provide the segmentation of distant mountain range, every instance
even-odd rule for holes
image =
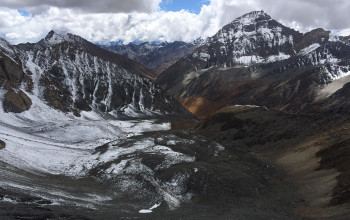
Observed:
[[[124,45],[121,41],[103,44],[98,44],[100,47],[124,56],[140,63],[151,69],[157,77],[161,72],[162,72],[175,63],[181,58],[190,54],[198,47],[204,43],[205,39],[200,38],[190,43],[187,43],[179,41],[171,42],[172,43],[164,42],[134,42]]]

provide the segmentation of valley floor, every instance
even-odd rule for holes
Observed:
[[[85,113],[81,119],[63,118],[45,123],[28,121],[29,116],[9,115],[0,125],[0,139],[6,143],[6,147],[0,150],[0,219],[121,219],[125,218],[156,219],[336,219],[345,219],[350,213],[348,189],[349,185],[349,173],[347,169],[349,161],[348,147],[350,122],[345,115],[326,116],[292,115],[257,107],[236,106],[227,108],[200,122],[195,120],[172,122],[172,130],[169,122],[144,120],[119,121],[102,119],[97,115]]]

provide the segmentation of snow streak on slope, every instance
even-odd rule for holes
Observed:
[[[315,50],[321,46],[320,44],[316,43],[314,44],[313,44],[303,49],[299,52],[299,56],[300,55],[302,56],[307,54]]]
[[[76,162],[78,158],[87,158],[96,147],[117,139],[138,134],[143,131],[169,129],[169,124],[167,123],[152,126],[153,121],[121,121],[107,120],[97,113],[91,112],[83,112],[81,119],[72,115],[67,115],[60,112],[49,107],[34,95],[27,94],[33,101],[33,105],[30,110],[23,113],[17,114],[4,113],[2,109],[0,111],[0,138],[6,142],[6,148],[2,151],[1,160],[18,167],[25,169],[39,170],[56,174],[64,174],[66,169],[73,164],[80,166]],[[70,173],[74,176],[78,173]]]
[[[48,105],[65,113],[73,113],[77,116],[83,111],[91,111],[92,109],[123,118],[157,118],[168,115],[184,117],[191,117],[187,110],[148,79],[144,77],[149,70],[136,62],[104,50],[77,36],[69,34],[61,35],[52,31],[42,40],[35,44],[23,44],[12,46],[4,40],[0,39],[0,51],[10,58],[18,65],[18,69],[23,68],[23,76],[18,79],[22,89],[32,93]],[[11,68],[9,63],[5,68]]]
[[[125,121],[117,120],[110,115],[95,111],[81,113],[81,117],[63,113],[50,107],[34,95],[27,93],[34,103],[28,111],[21,113],[5,113],[0,106],[0,139],[6,143],[6,147],[1,150],[0,158],[1,168],[1,187],[8,190],[32,195],[52,202],[57,205],[66,204],[72,204],[92,208],[114,199],[121,198],[125,196],[135,198],[143,197],[145,201],[155,204],[163,201],[171,208],[179,207],[182,202],[190,201],[191,194],[186,191],[185,182],[191,175],[185,170],[175,173],[169,180],[160,181],[155,177],[157,172],[163,172],[176,164],[194,162],[197,158],[193,155],[188,155],[177,148],[184,145],[205,147],[199,142],[203,139],[197,137],[198,140],[186,139],[173,135],[159,133],[144,134],[144,132],[170,130],[170,123],[159,123],[149,120],[133,120]],[[88,178],[92,176],[98,179],[98,186],[93,186],[92,193],[85,192],[86,188],[82,189],[83,194],[71,191],[70,181],[75,181],[80,185],[79,178]],[[219,145],[213,144],[208,146],[208,152],[215,156],[224,149]],[[113,182],[113,194],[101,189],[106,182]],[[135,212],[148,205],[143,203],[135,208]],[[2,200],[6,202],[17,201],[15,197],[10,200]],[[0,90],[0,98],[3,99],[4,91]],[[63,182],[55,182],[55,176]],[[46,182],[40,182],[40,178],[46,178]],[[152,188],[145,188],[146,183]],[[155,166],[151,165],[156,162]],[[154,161],[150,163],[146,161]]]

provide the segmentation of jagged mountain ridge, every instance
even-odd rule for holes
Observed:
[[[183,58],[163,72],[157,79],[157,83],[175,97],[185,106],[200,117],[205,117],[228,104],[238,104],[261,105],[270,108],[292,112],[311,112],[317,110],[327,111],[325,106],[321,107],[320,103],[315,107],[325,86],[349,74],[350,68],[349,62],[350,48],[346,42],[346,38],[339,38],[322,29],[316,29],[304,34],[298,32],[284,26],[262,11],[257,11],[243,15],[224,27],[203,45],[195,50],[191,55]],[[327,98],[333,93],[328,93],[321,98]]]
[[[195,41],[191,43],[187,43],[180,41],[170,42],[172,43],[164,42],[158,44],[146,42],[140,44],[134,43],[130,43],[126,45],[115,43],[117,44],[99,44],[99,46],[103,48],[121,55],[141,63],[154,71],[155,75],[159,76],[158,75],[181,58],[193,52],[199,45],[200,41]]]
[[[61,35],[51,31],[45,38],[35,44],[21,44],[13,47],[3,39],[1,45],[2,61],[11,64],[3,66],[3,73],[11,73],[3,75],[2,85],[5,89],[4,110],[18,112],[26,111],[31,107],[22,104],[29,100],[29,93],[42,100],[52,107],[66,113],[71,112],[78,116],[81,111],[89,111],[94,110],[105,113],[110,113],[119,117],[124,115],[137,117],[157,115],[172,114],[187,115],[186,110],[175,100],[149,80],[149,70],[140,64],[114,53],[106,51],[78,36],[70,34]],[[15,68],[18,73],[11,71]],[[15,109],[20,105],[22,109]],[[10,106],[7,101],[11,102]]]

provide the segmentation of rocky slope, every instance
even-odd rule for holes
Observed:
[[[206,119],[197,127],[197,131],[204,136],[209,137],[225,146],[227,151],[235,151],[242,152],[249,151],[254,153],[276,167],[281,173],[281,180],[287,184],[291,184],[296,187],[295,191],[300,195],[299,203],[294,206],[294,215],[308,219],[346,219],[350,212],[349,181],[349,172],[347,168],[349,161],[349,118],[342,115],[331,114],[322,115],[290,114],[278,111],[268,110],[262,107],[242,106],[227,106]]]
[[[180,60],[162,73],[157,79],[157,83],[180,101],[184,105],[199,117],[205,117],[228,104],[259,105],[290,112],[298,112],[323,111],[327,108],[324,99],[329,99],[332,94],[343,86],[339,82],[330,89],[325,88],[340,79],[344,79],[350,72],[349,58],[350,54],[350,47],[346,42],[346,38],[340,38],[330,35],[330,32],[320,29],[316,29],[304,34],[300,33],[282,25],[260,10],[243,15],[224,27],[215,35],[208,39],[207,43],[197,49],[190,55]]]
[[[187,43],[179,41],[175,41],[170,43],[164,42],[160,44],[150,43],[142,43],[140,44],[130,43],[126,45],[120,44],[114,44],[98,45],[101,47],[108,50],[124,56],[131,59],[141,63],[154,71],[155,75],[158,76],[162,72],[181,58],[190,54],[199,46],[199,40],[192,43]]]
[[[35,44],[21,44],[13,47],[4,40],[0,43],[1,63],[1,79],[3,98],[3,107],[6,112],[22,112],[29,109],[32,103],[28,96],[35,96],[55,109],[67,113],[72,113],[78,117],[82,111],[96,111],[120,117],[159,117],[166,114],[173,115],[189,116],[188,112],[175,100],[158,87],[153,84],[150,79],[149,70],[140,64],[124,57],[102,49],[80,37],[73,34],[61,35],[51,31],[44,39]]]

